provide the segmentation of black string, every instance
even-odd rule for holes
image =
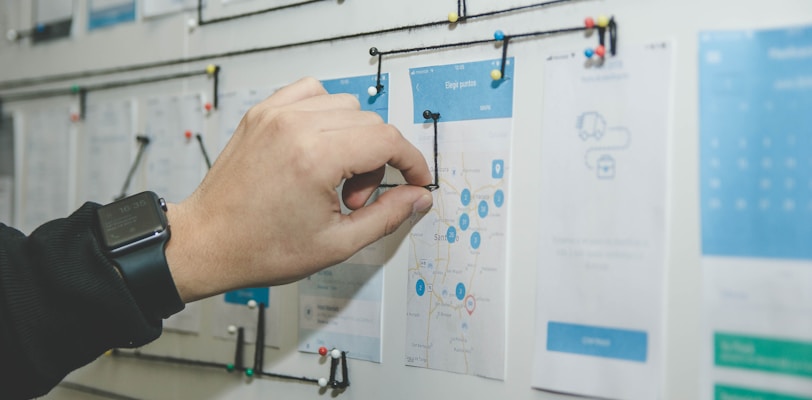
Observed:
[[[434,183],[424,186],[427,190],[432,191],[439,189],[439,179],[438,156],[438,121],[440,117],[440,113],[433,113],[429,110],[425,110],[423,114],[424,119],[433,119],[434,135],[434,146],[433,150],[434,162]],[[391,184],[383,183],[378,186],[380,188],[391,188],[403,185],[401,184]]]
[[[196,133],[196,138],[199,144],[199,146],[203,156],[208,169],[210,170],[211,168],[211,163],[203,142],[202,135],[198,133],[197,135]]]
[[[77,94],[84,96],[91,91],[107,90],[116,88],[146,84],[201,75],[201,71],[195,71],[191,72],[185,72],[131,80],[104,83],[79,87],[73,86],[66,89],[53,89],[15,93],[1,97],[4,102],[22,101],[42,98]],[[220,68],[216,67],[216,73]],[[207,70],[202,73],[208,74]]]
[[[9,89],[60,81],[128,72],[209,60],[219,58],[224,58],[310,45],[359,38],[364,37],[426,28],[448,24],[448,19],[444,20],[356,33],[331,37],[272,46],[253,48],[220,53],[208,54],[199,56],[123,66],[58,74],[35,78],[25,78],[0,82],[0,89]],[[547,2],[509,8],[468,16],[467,19],[472,19],[492,16],[535,8],[545,7],[566,2],[572,2],[581,0],[552,0]]]
[[[400,54],[427,51],[456,47],[460,47],[497,42],[503,42],[502,67],[501,72],[504,77],[504,66],[506,58],[508,41],[512,38],[523,38],[533,36],[546,36],[574,32],[585,31],[589,29],[585,27],[575,27],[571,28],[566,28],[517,34],[506,36],[502,39],[487,39],[443,44],[385,51],[381,51],[375,47],[370,48],[369,53],[374,56],[378,55],[378,64],[377,87],[379,91],[383,89],[383,85],[380,85],[382,57],[384,55]]]
[[[243,326],[238,328],[237,336],[234,365],[234,369],[241,371],[244,370],[244,335],[244,330]]]
[[[134,161],[129,171],[122,188],[121,193],[113,200],[120,200],[126,197],[127,190],[130,184],[132,178],[139,164],[144,151],[146,146],[150,143],[150,139],[148,137],[141,135],[137,135],[136,139],[139,145],[138,151]]]
[[[229,369],[228,365],[220,363],[187,359],[169,356],[161,356],[145,354],[137,350],[132,352],[123,352],[117,349],[113,349],[111,355],[117,357],[130,358],[148,361],[168,363],[191,366],[202,367],[209,367],[221,369]],[[288,380],[293,380],[310,383],[318,383],[318,379],[274,373],[262,371],[254,371],[254,376],[262,376]],[[235,365],[233,369],[240,372],[245,372],[247,368]]]
[[[140,400],[137,398],[128,396],[92,387],[75,383],[63,381],[57,386],[64,388],[89,394],[100,397],[116,400]]]
[[[323,0],[311,0],[269,8],[246,13],[217,18],[209,20],[203,20],[202,11],[202,7],[203,0],[198,0],[197,6],[198,24],[200,26],[224,22],[257,15],[270,12],[293,8],[318,2],[325,1]]]
[[[259,303],[258,312],[255,346],[254,371],[262,372],[263,368],[264,362],[265,338],[265,304],[261,302]]]

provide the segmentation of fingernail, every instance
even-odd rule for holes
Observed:
[[[413,213],[426,211],[430,209],[432,205],[433,201],[432,195],[430,193],[426,193],[416,200],[413,204]]]

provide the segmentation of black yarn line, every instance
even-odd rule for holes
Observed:
[[[14,93],[0,97],[3,102],[9,102],[20,101],[43,98],[79,94],[83,91],[86,92],[111,89],[129,86],[133,86],[189,77],[200,75],[200,71],[188,72],[131,80],[84,86],[77,89],[73,87],[66,89],[54,89],[26,92]],[[202,74],[208,74],[205,70]]]
[[[264,363],[265,339],[265,304],[261,302],[259,303],[258,312],[256,333],[255,346],[254,371],[262,371]]]
[[[59,74],[34,78],[25,78],[0,82],[0,89],[9,89],[60,81],[129,72],[203,61],[220,58],[225,58],[310,45],[391,33],[407,30],[414,30],[449,24],[447,20],[437,21],[357,33],[272,46],[262,47],[169,60],[115,67]],[[553,0],[547,2],[504,9],[468,16],[467,19],[472,19],[491,16],[534,8],[540,8],[566,2],[572,2],[581,0]]]
[[[63,381],[57,385],[63,388],[85,393],[100,397],[116,400],[140,400],[140,399],[96,388],[72,382]]]
[[[150,139],[146,136],[140,135],[136,135],[136,141],[138,142],[139,146],[137,154],[127,175],[124,183],[120,193],[117,197],[114,198],[115,201],[125,198],[132,178],[139,164],[143,154],[146,147],[150,142]]]
[[[196,133],[196,138],[199,144],[199,146],[208,170],[212,169],[211,168],[211,162],[203,142],[202,136],[199,132],[197,135]]]
[[[253,16],[265,13],[283,10],[297,7],[313,3],[325,1],[326,0],[311,0],[266,9],[258,10],[246,13],[221,17],[209,20],[203,20],[202,11],[202,6],[203,0],[198,0],[197,7],[198,25],[201,26],[224,22]]]
[[[439,189],[439,179],[438,156],[438,121],[440,117],[440,113],[433,113],[429,110],[424,110],[424,117],[428,114],[433,121],[434,131],[433,153],[434,159],[434,182],[431,184],[423,186],[426,190],[433,191]],[[398,184],[380,183],[377,188],[392,188],[404,185],[402,184]]]
[[[169,356],[161,356],[145,354],[138,351],[130,352],[124,352],[114,349],[111,354],[115,357],[119,357],[136,359],[148,361],[176,364],[189,366],[208,367],[223,369],[228,369],[228,365],[220,363],[187,359]],[[253,376],[263,376],[289,380],[293,380],[311,383],[318,383],[318,379],[309,378],[300,376],[287,375],[255,370]],[[247,368],[235,366],[234,371],[244,372]]]

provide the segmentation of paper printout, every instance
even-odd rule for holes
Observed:
[[[812,103],[812,26],[758,31],[727,31],[703,32],[699,34],[700,156],[700,189],[704,295],[703,300],[702,399],[743,399],[812,400],[812,235],[812,137],[808,122]]]
[[[207,167],[196,135],[204,135],[203,128],[204,118],[203,101],[200,94],[190,94],[192,95],[155,97],[147,100],[146,109],[145,133],[150,140],[145,156],[147,188],[158,193],[169,202],[180,202],[190,195],[200,183]]]
[[[134,157],[138,149],[133,121],[134,107],[130,100],[87,104],[83,137],[80,144],[79,177],[78,182],[80,188],[77,195],[80,202],[92,201],[102,204],[109,203],[119,196],[130,169]]]
[[[586,61],[581,54],[550,56],[544,66],[540,187],[541,192],[536,327],[536,343],[532,384],[535,388],[602,398],[651,400],[660,397],[663,390],[663,328],[666,221],[666,199],[672,57],[671,43],[619,48],[617,57],[607,57],[602,65]]]
[[[10,115],[4,115],[0,114],[0,222],[10,226],[15,226],[17,222],[13,219],[14,213],[14,193],[15,171],[15,151],[14,118]]]
[[[23,232],[29,233],[42,224],[53,219],[66,217],[72,210],[73,204],[69,195],[69,180],[71,168],[71,144],[74,132],[69,116],[70,112],[68,107],[55,107],[41,108],[26,114],[25,121],[23,165],[21,178],[22,202],[20,206],[22,219],[20,226]]]
[[[88,30],[92,30],[105,27],[111,26],[122,23],[135,21],[136,11],[136,0],[88,0]]]
[[[146,18],[193,9],[197,9],[198,0],[143,0],[143,16]]]
[[[513,59],[508,59],[503,80],[495,82],[490,78],[490,70],[500,68],[501,60],[415,68],[410,70],[413,104],[412,140],[425,154],[432,170],[438,172],[439,188],[433,192],[434,206],[413,228],[410,235],[407,296],[406,365],[437,369],[498,379],[504,379],[505,321],[506,229],[509,192],[510,153],[513,101]],[[435,170],[433,145],[435,137],[433,120],[423,117],[424,110],[439,114],[437,139],[438,145],[437,166]]]
[[[317,352],[320,347],[337,348],[347,352],[347,357],[377,362],[381,362],[381,330],[383,286],[383,265],[385,256],[383,243],[379,241],[363,249],[348,261],[316,273],[299,283],[299,351]],[[389,94],[385,92],[370,97],[366,90],[376,83],[377,75],[369,75],[321,81],[328,93],[349,93],[358,98],[362,110],[375,112],[388,122]],[[382,74],[382,82],[388,81],[388,74]],[[349,209],[343,208],[343,213],[348,213]]]

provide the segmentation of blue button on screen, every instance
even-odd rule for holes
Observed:
[[[641,362],[645,362],[647,357],[647,333],[643,331],[629,330],[572,324],[548,321],[547,350],[569,353]]]

